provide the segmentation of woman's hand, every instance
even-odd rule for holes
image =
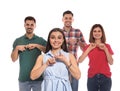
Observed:
[[[46,63],[48,66],[51,65],[55,64],[56,62],[55,58],[53,57],[54,58],[49,58]]]

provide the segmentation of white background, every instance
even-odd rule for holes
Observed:
[[[111,66],[113,84],[112,87],[112,91],[115,91],[119,89],[119,84],[120,78],[119,80],[120,74],[120,66],[119,68],[120,62],[120,43],[119,38],[120,40],[120,34],[118,33],[120,30],[120,5],[119,0],[42,0],[0,0],[0,33],[1,31],[0,38],[0,46],[1,50],[0,55],[0,82],[1,86],[0,87],[5,91],[18,91],[18,80],[19,68],[19,64],[18,59],[14,64],[11,60],[10,56],[12,49],[12,45],[14,40],[25,33],[24,24],[24,19],[25,17],[30,15],[35,17],[37,21],[37,28],[35,29],[35,33],[40,36],[41,36],[46,39],[47,39],[48,33],[51,29],[55,27],[59,27],[61,28],[63,27],[62,16],[63,12],[67,10],[71,10],[74,14],[74,18],[73,27],[78,28],[83,32],[85,38],[87,43],[88,43],[90,28],[91,28],[93,24],[98,23],[102,24],[105,30],[107,41],[111,46],[114,52],[113,59],[114,57],[114,65]],[[81,79],[79,81],[79,91],[87,91],[86,87],[87,77],[88,62],[88,58],[86,58],[84,62],[80,64],[80,68],[82,73]],[[79,49],[78,55],[81,55],[81,51]]]

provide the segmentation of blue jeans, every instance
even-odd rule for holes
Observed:
[[[19,91],[41,91],[41,82],[43,81],[30,81],[20,82],[19,80]]]
[[[71,83],[72,91],[78,91],[78,85],[79,81],[75,79],[75,78],[71,76]]]
[[[88,91],[110,91],[111,90],[112,82],[111,78],[109,78],[102,74],[98,74],[96,75],[92,78],[88,78],[87,85]]]

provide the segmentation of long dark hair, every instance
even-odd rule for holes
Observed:
[[[64,41],[61,47],[61,49],[62,49],[67,52],[68,52],[66,42],[65,36],[62,29],[58,28],[53,28],[49,33],[47,41],[47,44],[45,53],[49,52],[48,51],[52,49],[52,47],[50,43],[50,36],[52,32],[60,32],[63,36]]]

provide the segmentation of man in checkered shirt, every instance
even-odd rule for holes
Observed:
[[[70,53],[74,54],[74,55],[77,60],[77,55],[78,47],[80,47],[81,51],[83,49],[86,44],[85,39],[84,41],[84,37],[81,31],[79,30],[81,29],[76,29],[72,27],[73,17],[73,13],[70,11],[68,10],[64,12],[63,15],[63,16],[62,20],[64,24],[63,31],[65,35],[67,44],[68,50]],[[74,91],[78,91],[78,83],[79,81],[72,77],[71,78],[71,82],[72,90]]]

